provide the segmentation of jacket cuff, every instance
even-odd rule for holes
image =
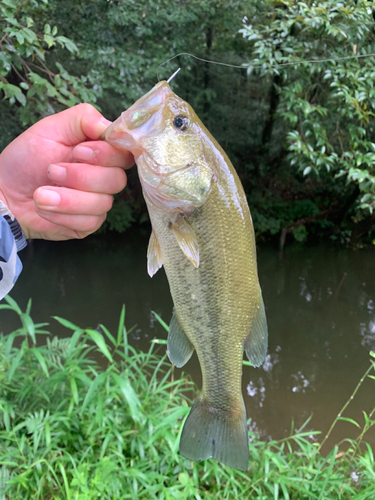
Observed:
[[[6,221],[10,227],[12,233],[16,242],[17,252],[18,252],[27,246],[26,238],[16,218],[5,204],[0,200],[0,214]]]

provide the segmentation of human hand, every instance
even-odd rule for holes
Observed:
[[[81,104],[43,119],[28,129],[4,149],[0,156],[0,198],[8,207],[17,219],[27,238],[40,238],[52,240],[64,240],[74,238],[82,238],[98,229],[104,221],[113,201],[112,195],[122,190],[126,184],[126,175],[123,169],[130,168],[134,163],[134,158],[130,153],[118,150],[105,142],[98,139],[110,123],[90,104]]]

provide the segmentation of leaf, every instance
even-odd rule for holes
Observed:
[[[159,323],[162,325],[167,332],[169,331],[169,327],[163,320],[155,311],[151,311],[154,315]]]
[[[80,410],[82,412],[84,411],[86,407],[89,403],[94,393],[96,393],[96,392],[98,388],[103,382],[106,378],[108,373],[104,372],[99,375],[99,376],[95,377],[90,386],[87,392],[83,403]]]
[[[69,329],[74,330],[82,330],[82,329],[69,321],[59,317],[55,316],[52,317],[62,325]]]
[[[45,359],[44,359],[43,355],[39,352],[38,348],[33,348],[29,351],[32,352],[39,362],[41,367],[47,378],[49,377],[49,374]]]
[[[74,42],[70,39],[65,37],[66,36],[57,36],[56,39],[61,45],[66,47],[71,53],[77,53],[78,51],[78,49]]]
[[[18,8],[17,7],[16,3],[11,0],[3,0],[0,2],[14,9]]]
[[[344,417],[338,417],[338,420],[346,421],[358,427],[359,429],[360,427],[360,425],[354,420],[350,418]]]
[[[18,368],[23,357],[24,353],[23,349],[20,349],[17,355],[13,360],[10,368],[8,372],[8,380],[11,381],[15,372]]]
[[[120,345],[123,339],[123,337],[125,326],[125,305],[123,305],[121,311],[120,317],[118,325],[117,340],[117,345]],[[127,341],[127,340],[128,339],[124,340]]]
[[[247,360],[243,360],[242,364],[248,366],[253,366],[253,364],[251,362]]]
[[[114,373],[110,376],[114,379],[117,385],[120,389],[123,395],[129,406],[131,414],[134,420],[139,422],[143,420],[143,416],[139,410],[141,404],[138,397],[135,392],[129,380],[122,377]]]
[[[111,353],[110,353],[103,337],[100,333],[95,330],[90,329],[86,329],[85,331],[95,343],[97,346],[99,350],[109,361],[113,362],[113,359]]]
[[[74,333],[70,340],[68,349],[66,353],[66,357],[68,358],[72,356],[76,349],[76,345],[78,342],[80,338],[83,333],[83,330],[81,329],[77,329]]]
[[[71,377],[70,380],[70,384],[73,397],[74,400],[77,405],[79,404],[79,397],[78,393],[77,384],[75,378]]]
[[[22,45],[24,42],[24,37],[21,32],[14,32],[14,34],[19,44]]]
[[[51,46],[55,45],[55,39],[51,36],[47,34],[45,34],[44,36],[44,40],[47,44],[49,49]]]

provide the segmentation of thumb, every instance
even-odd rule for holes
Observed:
[[[104,130],[112,123],[109,120],[105,119],[101,113],[93,106],[87,103],[83,103],[46,118],[35,124],[32,128],[35,133],[41,132],[44,137],[64,144],[68,146],[74,146],[88,139],[95,140],[99,139]]]
[[[112,122],[103,117],[99,111],[90,104],[81,104],[70,109],[76,110],[76,116],[75,125],[79,129],[75,131],[78,133],[80,128],[82,134],[87,138],[95,140],[99,139],[102,134],[106,129]]]

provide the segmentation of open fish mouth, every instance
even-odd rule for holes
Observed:
[[[128,149],[134,155],[136,159],[142,154],[141,139],[144,137],[155,136],[161,134],[165,127],[165,121],[163,120],[162,111],[166,100],[174,94],[165,82],[161,82],[120,115],[105,131],[102,138],[116,147]]]

